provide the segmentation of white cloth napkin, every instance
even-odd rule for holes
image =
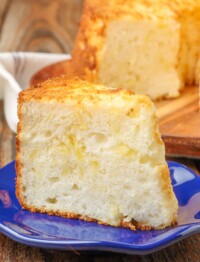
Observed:
[[[4,99],[4,110],[5,118],[10,128],[13,132],[16,132],[16,128],[18,120],[17,113],[17,101],[18,93],[23,89],[29,86],[31,77],[39,70],[48,65],[54,63],[65,60],[70,58],[70,55],[66,54],[54,54],[40,53],[15,52],[11,53],[0,53],[0,99]]]

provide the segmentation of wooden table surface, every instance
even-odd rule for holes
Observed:
[[[43,52],[66,53],[70,53],[76,34],[79,20],[82,8],[82,0],[0,0],[0,51],[26,51]],[[200,261],[200,234],[194,235],[161,251],[145,256],[137,256],[121,254],[102,253],[102,254],[97,253],[89,254],[85,252],[49,251],[44,249],[29,247],[13,241],[1,234],[0,235],[0,262],[15,261],[23,262],[34,261],[40,262],[45,261],[124,261],[141,261],[145,262],[162,261]],[[0,167],[2,167],[11,161],[15,159],[15,135],[9,129],[5,121],[3,114],[3,104],[1,100],[0,105]],[[198,173],[200,169],[200,161],[191,159],[175,159],[178,161],[185,164],[193,169]]]

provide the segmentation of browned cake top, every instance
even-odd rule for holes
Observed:
[[[150,98],[144,95],[135,95],[133,91],[129,90],[108,88],[108,87],[102,85],[98,85],[82,80],[77,77],[73,77],[61,76],[62,77],[53,78],[41,83],[37,86],[28,88],[20,93],[18,100],[18,114],[21,115],[20,111],[21,107],[24,102],[33,102],[37,101],[50,103],[49,102],[61,103],[69,105],[75,105],[79,107],[90,105],[106,107],[107,108],[115,107],[116,108],[127,108],[135,104],[139,104],[147,108],[152,112],[156,111],[155,110],[153,103]]]
[[[67,99],[72,99],[81,100],[86,97],[89,100],[93,100],[94,98],[98,99],[102,99],[103,97],[108,99],[114,96],[122,96],[127,98],[134,96],[134,92],[129,90],[125,90],[120,88],[116,89],[106,87],[102,85],[98,85],[82,80],[77,77],[72,77],[63,76],[59,77],[53,78],[39,84],[39,85],[31,87],[25,90],[20,93],[19,98],[20,102],[26,101],[45,100],[55,100],[63,103]]]
[[[183,15],[183,12],[187,12],[196,11],[196,8],[200,7],[200,0],[174,0],[170,1],[166,0],[109,0],[111,1],[103,0],[102,1],[96,0],[85,0],[85,8],[87,11],[97,15],[98,16],[104,16],[111,17],[128,14],[131,15],[137,15],[141,18],[145,18],[154,16],[162,17],[164,14],[165,18],[171,16]]]

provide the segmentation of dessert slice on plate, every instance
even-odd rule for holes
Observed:
[[[32,87],[20,93],[18,112],[19,120],[17,138],[17,152],[16,165],[17,177],[16,188],[17,196],[23,208],[33,211],[45,212],[52,214],[98,222],[110,225],[144,229],[157,228],[163,228],[176,222],[178,204],[172,189],[169,172],[165,158],[165,152],[164,145],[160,137],[154,105],[148,97],[143,95],[136,95],[131,91],[120,89],[114,89],[99,85],[92,84],[76,78],[59,77],[45,82],[36,88]]]

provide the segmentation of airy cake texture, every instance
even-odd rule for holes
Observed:
[[[151,98],[156,99],[163,97],[175,97],[179,95],[181,89],[186,86],[193,85],[197,85],[199,80],[200,28],[200,0],[174,0],[170,1],[166,0],[109,0],[111,1],[86,0],[82,16],[79,30],[72,55],[73,67],[74,73],[90,81],[99,82],[114,87],[121,87],[151,96]]]
[[[148,97],[143,95],[134,95],[132,91],[108,88],[104,86],[97,85],[75,78],[60,77],[45,82],[36,88],[32,87],[20,93],[18,111],[19,120],[17,136],[17,146],[16,169],[17,173],[16,188],[17,197],[23,207],[32,211],[46,212],[50,214],[55,214],[72,218],[78,218],[90,221],[97,221],[108,225],[147,229],[152,228],[163,228],[176,222],[178,204],[172,189],[168,168],[165,159],[165,152],[164,145],[160,137],[154,105]]]

